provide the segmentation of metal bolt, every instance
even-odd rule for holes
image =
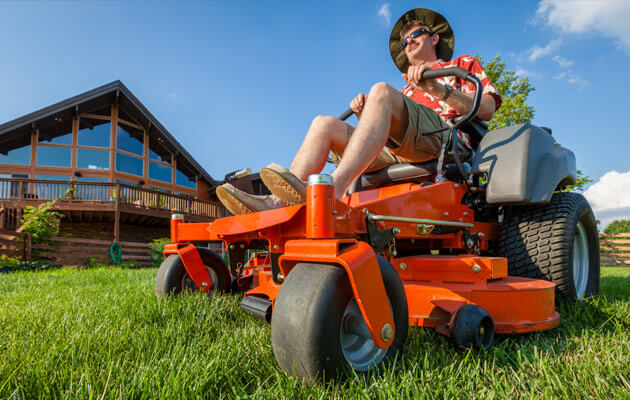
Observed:
[[[201,284],[202,287],[205,288],[209,285],[208,284],[206,281],[203,281]]]
[[[382,329],[381,334],[382,340],[386,342],[390,341],[392,339],[393,335],[393,329],[391,325],[389,324],[385,324]]]
[[[239,245],[240,249],[244,249],[245,248],[245,244],[243,243],[242,243]]]
[[[476,271],[476,273],[481,271],[481,267],[479,265],[475,264],[476,265],[473,265],[472,269],[475,273]]]
[[[393,234],[396,235],[400,234],[400,232],[401,232],[399,228],[395,227],[392,230]]]
[[[455,184],[454,187],[455,188],[459,188],[459,184]]]
[[[464,212],[463,214],[464,216],[468,216],[468,212]]]
[[[400,263],[399,268],[402,270],[406,270],[407,266],[406,263]]]
[[[279,245],[275,244],[274,243],[273,248],[274,250],[278,250],[279,249]]]
[[[332,212],[333,214],[337,214],[339,212],[337,210],[333,210]]]
[[[449,212],[445,212],[444,214],[447,218],[449,216]]]
[[[234,250],[235,249],[235,245],[234,244],[230,244],[229,247],[229,249]]]
[[[277,279],[279,282],[283,282],[284,280],[285,279],[283,274],[282,273],[278,273],[277,278]]]

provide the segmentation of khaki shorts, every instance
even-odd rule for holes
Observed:
[[[397,144],[391,138],[375,159],[364,172],[373,172],[397,163],[420,162],[428,161],[439,157],[441,146],[449,137],[449,129],[443,131],[427,135],[421,133],[447,128],[446,123],[431,109],[414,101],[407,96],[403,95],[404,100],[408,110],[409,118],[408,127],[401,144]],[[343,155],[331,150],[331,159],[334,164],[338,165]],[[348,138],[352,135],[354,129],[353,125],[346,124],[348,128]]]

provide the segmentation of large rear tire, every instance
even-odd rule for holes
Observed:
[[[198,290],[185,268],[183,263],[177,254],[170,254],[162,263],[159,268],[156,276],[155,287],[156,293],[160,296],[165,296],[171,294],[177,294],[183,292],[194,292]],[[197,249],[212,283],[210,288],[207,292],[210,297],[218,292],[226,292],[230,290],[231,279],[229,270],[223,259],[209,249],[197,247]]]
[[[556,284],[556,294],[559,299],[571,302],[599,294],[600,267],[598,231],[593,213],[587,201],[579,193],[555,193],[548,204],[523,206],[513,209],[511,215],[501,226],[501,233],[497,248],[498,254],[508,258],[508,271],[509,275],[548,280]]]
[[[390,347],[386,349],[376,347],[370,336],[366,325],[359,311],[346,271],[340,266],[324,264],[297,264],[289,274],[279,290],[273,309],[271,325],[271,337],[274,354],[279,365],[287,374],[296,376],[309,383],[321,379],[335,379],[348,370],[353,369],[359,372],[369,371],[386,363],[402,350],[408,332],[408,309],[403,284],[393,266],[379,255],[379,264],[385,287],[393,313],[395,326],[395,336]]]

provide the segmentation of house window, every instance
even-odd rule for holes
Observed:
[[[109,178],[105,177],[96,177],[86,176],[82,176],[76,178],[77,181],[86,182],[109,182]]]
[[[58,180],[69,181],[71,177],[67,176],[57,175],[36,175],[35,177],[36,179],[51,180]]]
[[[107,151],[89,149],[77,148],[77,168],[88,169],[93,169],[100,170],[109,169],[109,152]]]
[[[143,156],[144,154],[144,131],[126,124],[118,123],[116,139],[116,148],[136,155]]]
[[[164,163],[171,164],[172,160],[172,156],[170,152],[165,148],[160,140],[154,137],[150,137],[149,142],[149,159],[159,161]]]
[[[78,145],[83,146],[104,147],[108,148],[110,145],[111,123],[107,120],[88,118],[79,118]]]
[[[155,162],[150,160],[149,165],[149,178],[152,179],[168,183],[172,183],[172,167]]]
[[[143,176],[143,159],[128,155],[117,152],[116,155],[116,171],[118,171],[140,176]]]
[[[40,128],[38,135],[38,144],[45,144],[72,145],[72,138],[73,122],[71,118],[48,127]]]
[[[41,166],[64,167],[71,167],[71,162],[72,148],[68,147],[46,146],[42,145],[37,147],[37,165]]]
[[[176,184],[178,185],[196,189],[197,185],[196,178],[194,174],[188,170],[178,167],[176,173]]]
[[[31,161],[31,146],[29,140],[29,144],[19,147],[19,145],[15,145],[1,146],[3,147],[0,151],[0,164],[26,165],[30,165]]]

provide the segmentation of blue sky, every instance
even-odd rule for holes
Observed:
[[[630,129],[623,122],[630,84],[625,75],[630,58],[630,2],[612,0],[571,2],[545,1],[459,1],[389,2],[351,1],[329,2],[282,1],[80,2],[0,2],[0,32],[3,61],[0,66],[0,123],[120,78],[212,176],[220,180],[228,172],[245,167],[257,170],[273,161],[288,167],[313,117],[319,114],[339,115],[358,92],[366,92],[374,82],[385,81],[397,88],[405,86],[388,53],[387,39],[394,22],[405,11],[418,6],[435,9],[447,17],[456,32],[455,55],[479,54],[488,59],[500,54],[512,70],[529,77],[536,89],[528,101],[537,110],[533,123],[552,127],[556,140],[576,153],[578,168],[597,181],[586,194],[599,215],[630,217]]]

